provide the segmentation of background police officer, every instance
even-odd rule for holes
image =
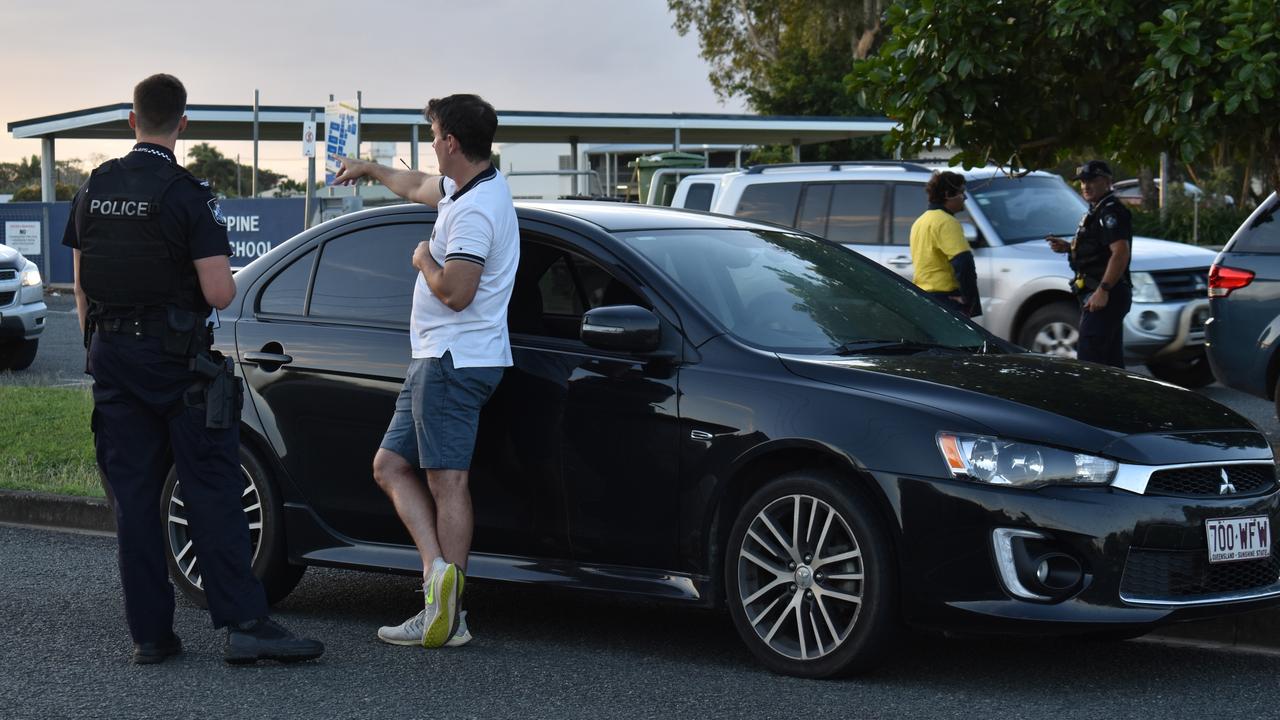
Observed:
[[[156,663],[181,651],[181,642],[173,632],[174,596],[164,557],[165,534],[160,499],[171,456],[180,479],[192,537],[214,626],[228,628],[225,660],[236,663],[265,659],[304,660],[320,656],[322,643],[296,638],[268,618],[264,588],[252,574],[248,528],[240,500],[244,485],[238,461],[238,381],[208,355],[212,333],[204,326],[211,307],[226,308],[237,293],[229,267],[230,245],[217,203],[209,188],[176,163],[173,147],[186,125],[186,90],[176,77],[158,73],[136,85],[129,121],[138,142],[129,154],[97,167],[75,199],[62,244],[74,248],[75,290],[79,317],[89,348],[87,370],[93,377],[93,421],[98,460],[114,498],[122,586],[135,663]],[[230,391],[215,399],[207,389],[216,386]],[[197,356],[202,367],[221,371],[197,373]]]
[[[1112,171],[1102,160],[1092,160],[1078,168],[1074,179],[1079,181],[1083,198],[1091,204],[1070,244],[1054,235],[1046,238],[1053,250],[1060,253],[1069,252],[1070,265],[1074,272],[1072,288],[1081,302],[1082,310],[1077,354],[1079,359],[1124,368],[1123,321],[1131,306],[1131,282],[1129,273],[1130,245],[1132,236],[1130,211],[1112,193]]]

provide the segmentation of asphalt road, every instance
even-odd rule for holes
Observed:
[[[477,582],[468,584],[469,624],[477,638],[466,647],[431,651],[384,645],[373,636],[378,625],[409,615],[421,601],[412,578],[312,568],[296,591],[277,608],[277,618],[291,628],[326,641],[328,653],[318,662],[292,666],[228,667],[221,662],[221,634],[211,630],[206,614],[179,597],[176,627],[186,646],[186,654],[156,666],[131,666],[111,538],[0,525],[0,615],[5,621],[5,639],[0,644],[0,716],[8,720],[43,718],[449,718],[812,718],[825,717],[1034,718],[1271,717],[1280,701],[1280,656],[1173,647],[1138,641],[1111,644],[1074,641],[959,640],[908,635],[888,662],[871,675],[831,681],[810,681],[773,675],[756,665],[723,613],[591,597],[550,589]]]

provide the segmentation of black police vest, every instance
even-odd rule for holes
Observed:
[[[1113,196],[1108,196],[1088,211],[1079,224],[1072,246],[1069,258],[1070,266],[1078,279],[1085,279],[1085,287],[1092,289],[1101,282],[1112,254],[1110,246],[1103,238],[1101,216],[1104,211],[1110,209],[1111,204],[1120,202]]]
[[[178,181],[198,182],[186,170],[170,163],[148,163],[144,167],[129,169],[112,159],[92,172],[85,195],[79,201],[76,220],[80,246],[80,284],[88,299],[107,310],[149,308],[170,305],[201,314],[208,313],[194,265],[190,259],[179,256],[159,219],[166,211],[163,202],[166,192]]]

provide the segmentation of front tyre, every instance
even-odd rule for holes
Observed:
[[[817,678],[867,670],[875,665],[898,629],[896,600],[898,580],[888,533],[876,514],[871,499],[847,479],[820,472],[800,471],[783,475],[757,491],[740,510],[729,539],[725,571],[726,597],[736,629],[753,654],[767,667],[781,674]]]
[[[272,605],[287,596],[301,579],[306,567],[289,563],[285,543],[282,501],[266,468],[251,451],[242,444],[239,448],[240,467],[244,485],[241,502],[249,528],[253,573],[263,583],[268,603]],[[203,586],[204,579],[187,523],[187,512],[175,466],[171,467],[161,497],[162,512],[165,518],[166,557],[172,582],[199,607],[207,607]]]

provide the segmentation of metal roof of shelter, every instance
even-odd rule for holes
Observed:
[[[766,116],[721,114],[589,113],[526,111],[499,111],[495,143],[624,143],[669,143],[674,147],[709,144],[790,144],[797,159],[800,145],[834,141],[889,132],[897,124],[885,118]],[[134,139],[134,134],[127,124],[132,103],[121,103],[8,123],[7,129],[15,139],[40,139],[42,143],[42,199],[51,202],[54,196],[53,174],[56,139]],[[188,126],[183,136],[188,140],[255,140],[253,105],[187,105]],[[411,154],[416,168],[418,135],[430,137],[430,126],[419,109],[365,107],[360,110],[360,141],[365,142],[410,142],[414,149]],[[324,106],[258,106],[256,139],[260,141],[299,141],[301,123],[310,120],[314,111],[317,121],[324,119]]]
[[[584,113],[514,111],[498,111],[499,123],[495,143],[566,143],[669,143],[678,129],[682,144],[809,144],[886,133],[896,125],[886,118],[766,116],[724,114]],[[15,139],[133,139],[133,133],[128,126],[129,102],[8,123],[8,130]],[[184,136],[190,140],[252,140],[253,107],[244,105],[188,105],[188,126]],[[430,128],[419,109],[379,108],[369,107],[361,109],[361,141],[409,141],[413,128]],[[324,115],[324,107],[288,106],[259,106],[259,139],[266,141],[297,141],[300,123],[309,120],[312,110],[320,120]]]

